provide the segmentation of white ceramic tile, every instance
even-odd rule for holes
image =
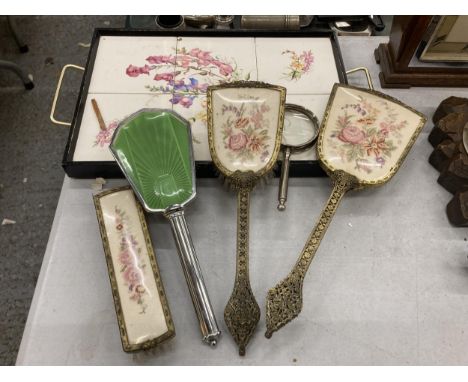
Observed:
[[[287,103],[296,104],[302,106],[311,111],[316,115],[319,121],[319,125],[321,123],[326,107],[329,97],[328,95],[303,95],[287,94],[286,101]],[[302,152],[292,154],[291,159],[293,160],[300,161],[298,160],[304,161],[317,160],[317,157],[315,145],[312,147]]]
[[[143,108],[159,108],[172,109],[171,95],[159,94],[89,94],[87,98],[73,160],[76,161],[114,161],[113,157],[108,147],[113,132],[120,121],[129,115]],[[91,103],[93,97],[97,102],[106,125],[108,127],[106,132],[101,131]]]
[[[237,80],[257,80],[257,73],[254,38],[222,38],[218,37],[212,38],[179,37],[177,44],[177,61],[174,91],[179,93],[186,92],[193,94],[206,93],[206,87],[224,82],[231,82]]]
[[[258,80],[266,82],[285,86],[289,94],[329,94],[334,83],[339,82],[331,41],[327,38],[255,38],[258,69]]]
[[[202,95],[196,96],[197,95],[175,94],[174,97],[174,101],[173,110],[190,122],[192,132],[194,156],[197,161],[211,161],[211,156],[209,151],[206,119],[207,115],[206,102],[206,96]]]
[[[166,89],[161,89],[161,85],[166,88],[167,82],[162,79],[173,74],[177,41],[176,37],[169,37],[143,36],[139,37],[123,36],[103,36],[100,40],[88,93],[137,93],[164,92],[172,90],[170,86]]]

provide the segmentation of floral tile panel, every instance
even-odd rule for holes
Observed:
[[[115,161],[108,147],[114,131],[120,121],[132,114],[143,108],[160,108],[172,110],[171,95],[161,94],[88,94],[73,159],[75,161]],[[94,98],[98,105],[106,126],[106,130],[101,130],[91,102]]]
[[[383,178],[393,170],[413,135],[422,122],[421,116],[410,110],[390,100],[358,90],[338,86],[323,134],[322,147],[322,154],[325,164],[331,168],[343,170],[366,182],[373,182]]]
[[[177,113],[190,122],[192,135],[194,156],[197,161],[211,161],[211,156],[209,150],[207,124],[207,98],[203,95],[195,95],[179,94],[175,93],[173,97],[175,101],[173,107],[173,111]]]
[[[332,87],[339,79],[330,39],[326,38],[255,38],[258,69],[258,80],[286,87],[288,94],[330,94]]]
[[[169,328],[166,321],[163,307],[148,253],[145,237],[140,221],[135,198],[132,189],[112,193],[101,197],[100,201],[109,250],[115,275],[119,298],[129,344],[136,345],[159,337],[168,332]]]
[[[208,86],[226,82],[230,82],[238,80],[257,80],[257,71],[254,38],[221,38],[217,37],[211,38],[178,37],[175,73],[173,84],[174,88],[174,92],[180,93],[197,94],[206,94],[206,90]],[[172,83],[168,75],[167,81],[170,85]]]
[[[296,95],[288,94],[286,100],[287,103],[296,104],[304,107],[314,113],[317,117],[320,125],[322,120],[327,104],[329,97],[328,95]],[[302,152],[291,154],[291,160],[302,160],[306,161],[313,160],[317,160],[316,147],[315,145],[312,147]],[[280,160],[282,157],[280,154]]]
[[[178,38],[169,36],[165,37],[149,36],[101,36],[88,93],[133,93],[170,92],[170,88],[166,88],[165,79],[168,73],[173,75],[175,68],[175,61],[174,57]]]

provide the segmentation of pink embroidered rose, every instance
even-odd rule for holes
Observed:
[[[121,263],[125,265],[129,265],[133,264],[134,261],[133,257],[127,249],[119,254],[119,259]]]
[[[354,126],[348,126],[344,128],[343,128],[338,136],[339,139],[344,142],[354,144],[358,144],[362,142],[365,138],[365,133],[361,130],[358,128]]]
[[[229,139],[229,148],[235,151],[237,151],[243,149],[247,144],[248,140],[247,136],[243,133],[242,132],[234,135],[231,135]]]
[[[140,284],[142,280],[142,275],[140,270],[139,269],[132,266],[128,266],[123,275],[125,280],[131,285]]]

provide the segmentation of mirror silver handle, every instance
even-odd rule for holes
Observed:
[[[165,215],[169,220],[171,224],[172,230],[178,249],[180,259],[191,297],[197,316],[203,337],[203,341],[214,347],[219,339],[220,333],[204,281],[199,263],[186,221],[183,209],[168,210]]]
[[[291,152],[291,148],[287,147],[284,152],[284,156],[282,164],[280,181],[280,185],[278,195],[278,204],[277,209],[280,211],[284,211],[286,207],[285,203],[286,204],[288,192],[288,186],[289,172]]]

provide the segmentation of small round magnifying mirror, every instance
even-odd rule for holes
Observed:
[[[283,158],[279,190],[278,195],[278,204],[277,208],[281,211],[285,210],[287,198],[290,160],[291,154],[304,151],[312,147],[315,143],[317,139],[319,130],[319,123],[317,118],[313,112],[301,106],[293,104],[285,104],[285,114],[281,149],[284,155]]]

